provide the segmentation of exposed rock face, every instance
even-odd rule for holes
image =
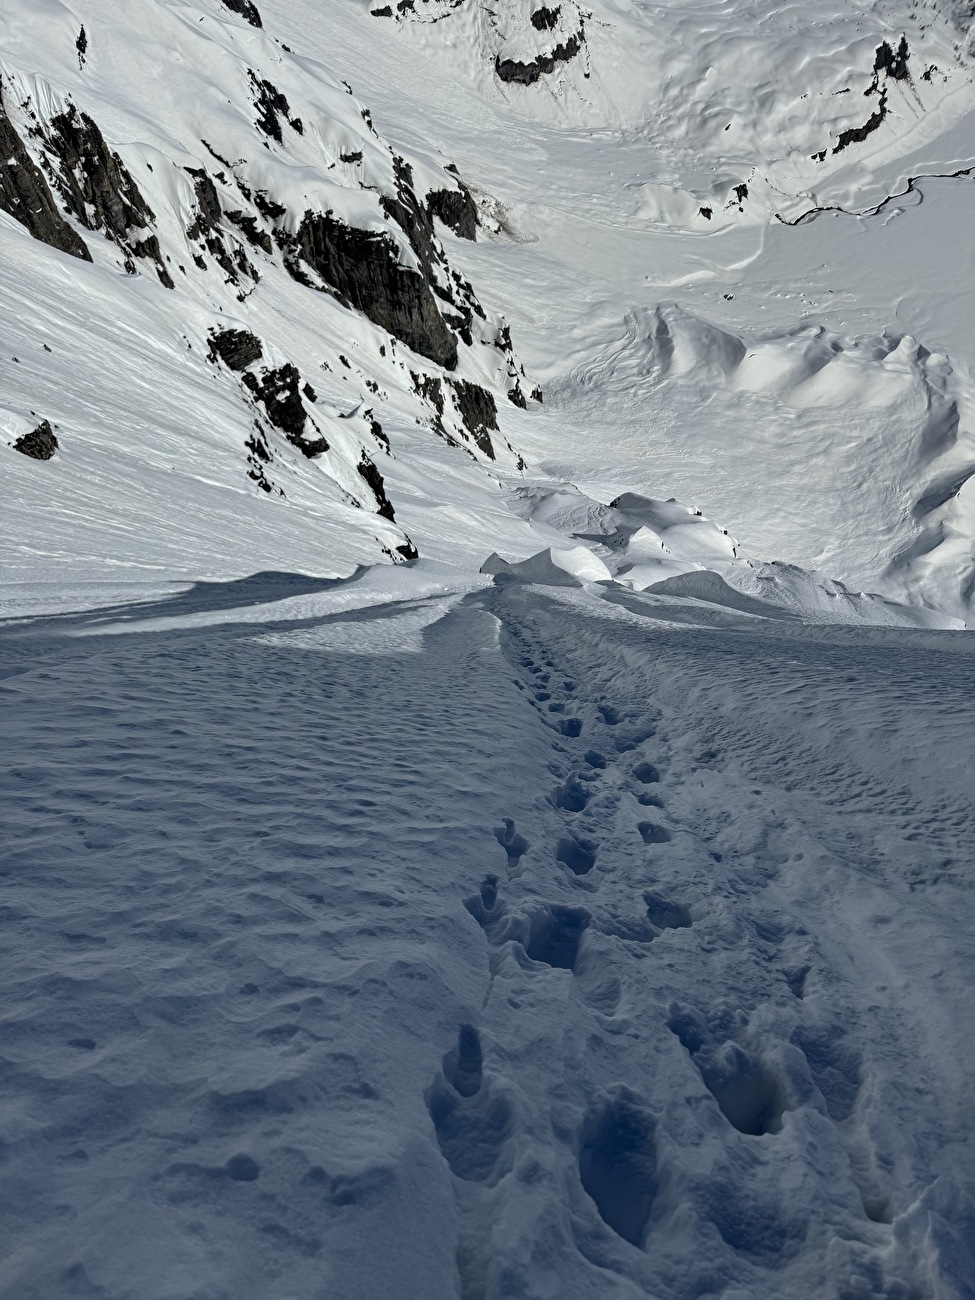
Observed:
[[[3,85],[0,79],[0,207],[24,226],[34,238],[83,260],[91,261],[91,255],[84,242],[64,219],[57,207],[45,178],[30,156],[8,116],[3,103]]]
[[[344,303],[361,311],[372,321],[401,340],[415,352],[450,370],[457,365],[457,341],[438,311],[432,290],[422,274],[399,265],[397,247],[386,236],[346,226],[330,214],[306,212],[298,231],[298,243],[302,257],[338,295]]]
[[[59,446],[58,440],[48,420],[43,420],[35,429],[16,440],[13,445],[14,449],[31,458],[38,460],[48,460],[53,457]]]
[[[376,465],[363,453],[362,458],[357,466],[358,472],[372,490],[377,502],[377,513],[391,522],[396,522],[393,507],[386,494],[383,477]]]
[[[887,93],[885,89],[881,94],[878,107],[862,126],[846,129],[839,134],[836,146],[832,150],[834,155],[840,152],[852,144],[864,141],[883,124],[887,113]]]
[[[438,218],[460,237],[471,241],[475,241],[478,222],[476,206],[467,188],[463,186],[457,190],[441,190],[429,192],[426,199],[427,209],[430,216]]]
[[[70,104],[65,111],[52,119],[46,145],[59,162],[56,184],[69,211],[90,230],[103,230],[131,257],[149,258],[155,261],[160,281],[170,288],[174,286],[164,264],[157,236],[149,233],[141,240],[130,237],[133,230],[146,230],[154,220],[154,214],[118,155],[110,152],[98,126],[88,115]]]
[[[477,384],[459,380],[453,382],[456,402],[464,424],[471,434],[480,450],[491,459],[495,459],[495,453],[489,430],[498,431],[497,408],[493,396]]]
[[[538,81],[542,75],[552,73],[558,64],[568,62],[581,51],[583,40],[583,33],[573,33],[566,41],[557,45],[549,52],[540,54],[533,60],[527,63],[497,57],[495,64],[496,74],[502,82],[531,85]]]
[[[561,6],[553,8],[542,6],[531,14],[530,20],[534,28],[539,31],[550,30],[555,27],[561,12]]]
[[[232,371],[242,371],[248,366],[261,359],[263,353],[261,341],[253,334],[245,330],[223,330],[210,335],[211,353],[217,355]]]
[[[270,423],[283,432],[290,442],[309,458],[322,454],[330,448],[327,440],[316,430],[317,437],[309,438],[304,435],[308,416],[301,399],[301,375],[293,364],[287,363],[277,369],[265,370],[259,378],[250,372],[242,373],[242,381],[257,400],[263,405]]]
[[[186,168],[187,172],[193,177],[194,189],[197,205],[196,217],[186,231],[187,239],[201,242],[233,284],[238,284],[240,275],[244,274],[255,280],[259,278],[257,272],[250,262],[242,246],[226,240],[219,227],[223,213],[215,185],[205,169]],[[201,270],[206,268],[205,259],[199,254],[194,254],[194,259]],[[270,248],[270,238],[265,235],[259,246],[266,249]],[[243,213],[227,213],[228,221],[236,217],[243,219]],[[249,237],[249,229],[243,232]]]
[[[852,144],[861,143],[882,126],[888,114],[888,87],[881,84],[881,78],[897,81],[910,80],[910,72],[908,67],[909,49],[906,38],[903,34],[895,51],[886,40],[876,48],[873,70],[873,79],[864,96],[879,95],[877,107],[862,125],[844,130],[839,135],[832,154],[838,154]],[[823,161],[828,153],[825,149],[811,156],[818,161]]]
[[[886,40],[877,48],[875,57],[874,72],[878,74],[882,71],[893,80],[905,80],[909,78],[908,62],[909,54],[909,49],[906,37],[902,34],[896,52]]]
[[[257,7],[249,0],[222,0],[225,7],[242,17],[255,28],[262,28],[262,21]]]
[[[284,142],[279,118],[284,117],[298,134],[303,134],[303,128],[300,118],[287,119],[291,108],[286,97],[270,80],[259,78],[251,71],[249,75],[254,101],[254,106],[258,111],[257,125],[260,130],[279,143]]]
[[[249,478],[255,482],[260,489],[269,495],[276,493],[281,496],[285,495],[282,488],[276,486],[268,476],[268,470],[273,462],[273,454],[267,443],[265,432],[256,420],[254,430],[245,442],[248,453],[247,461],[248,467],[247,473]]]
[[[271,237],[267,232],[259,228],[256,217],[239,210],[230,210],[225,214],[228,221],[238,228],[252,246],[259,248],[269,256],[273,253],[273,245]]]

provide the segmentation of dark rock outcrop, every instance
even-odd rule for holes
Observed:
[[[540,54],[533,60],[527,63],[497,57],[495,63],[496,74],[502,82],[529,85],[536,83],[543,74],[549,74],[554,71],[558,64],[568,62],[579,54],[583,43],[583,33],[572,34],[565,42],[556,45],[550,52]]]
[[[218,356],[232,371],[241,371],[261,358],[263,354],[261,341],[250,331],[229,329],[216,332],[210,335],[211,356]]]
[[[269,80],[257,77],[254,71],[249,71],[249,77],[254,98],[254,106],[258,114],[256,125],[264,133],[279,143],[284,141],[279,118],[284,117],[298,134],[303,134],[303,127],[300,119],[296,118],[289,119],[290,107],[286,96]]]
[[[262,20],[256,5],[249,0],[221,0],[225,7],[242,17],[251,25],[258,29],[262,28]]]
[[[427,196],[426,202],[429,215],[438,218],[460,237],[471,241],[475,241],[478,222],[476,206],[467,188],[463,186],[457,190],[445,190],[431,191]]]
[[[882,91],[878,107],[862,126],[847,129],[840,133],[836,144],[832,151],[834,155],[840,152],[853,143],[861,143],[880,127],[886,118],[887,110],[887,98],[886,91]]]
[[[908,68],[909,50],[906,38],[903,34],[895,51],[886,40],[877,47],[873,68],[873,80],[864,93],[866,97],[879,95],[878,106],[862,125],[844,130],[839,135],[832,153],[837,154],[853,144],[862,143],[883,125],[888,113],[888,88],[881,85],[881,78],[899,81],[910,80],[910,73]],[[817,161],[823,161],[828,153],[825,149],[811,156]]]
[[[376,324],[398,338],[414,351],[450,370],[457,365],[457,341],[438,311],[432,290],[422,274],[400,265],[396,245],[387,236],[349,227],[329,213],[312,213],[306,212],[297,233],[298,247],[305,262],[333,289],[344,303],[360,311]]]
[[[160,281],[169,288],[175,287],[164,264],[156,234],[148,234],[142,239],[132,237],[132,232],[146,230],[154,221],[154,214],[118,155],[110,151],[96,122],[70,103],[65,111],[52,118],[45,144],[59,164],[55,183],[68,209],[83,225],[92,230],[103,230],[127,254],[126,269],[133,271],[132,256],[154,260]]]
[[[49,460],[54,456],[59,446],[58,440],[48,420],[43,420],[37,427],[14,442],[14,449],[33,459],[40,460]]]
[[[193,178],[197,209],[195,218],[186,231],[187,238],[193,241],[200,241],[225,273],[230,283],[238,284],[240,275],[244,274],[257,281],[259,277],[241,245],[227,240],[219,227],[223,213],[215,185],[205,169],[185,168]],[[229,221],[239,216],[244,224],[253,222],[255,235],[263,235],[262,239],[253,239],[266,251],[270,251],[270,238],[256,230],[256,218],[245,219],[242,212],[226,213]],[[194,253],[194,260],[201,269],[206,269],[205,259]],[[242,232],[249,237],[250,225]]]
[[[258,248],[270,256],[273,252],[272,237],[258,226],[256,217],[239,210],[232,210],[225,213],[227,220],[240,230],[249,243]]]
[[[243,383],[264,408],[270,423],[284,433],[290,442],[309,458],[322,454],[330,448],[327,440],[316,430],[317,437],[309,438],[304,434],[308,416],[301,399],[301,375],[293,364],[287,363],[277,369],[265,370],[259,377],[250,372],[244,372],[241,377]]]
[[[550,30],[555,27],[561,12],[561,6],[553,8],[542,6],[531,14],[530,20],[534,28],[539,31]]]
[[[424,279],[436,296],[454,310],[449,313],[442,311],[446,322],[469,347],[472,342],[471,325],[474,312],[483,318],[484,313],[477,301],[472,288],[456,271],[450,271],[444,253],[437,239],[430,211],[416,197],[412,168],[402,157],[394,156],[395,196],[384,195],[379,199],[383,210],[405,233],[421,267]]]
[[[65,112],[53,117],[47,143],[61,164],[59,186],[66,203],[77,218],[93,230],[104,229],[118,240],[125,240],[132,229],[145,229],[155,217],[134,180],[117,155],[110,152],[97,123],[70,103]]]
[[[909,50],[906,38],[902,33],[896,52],[886,40],[876,50],[874,66],[874,74],[884,73],[893,80],[905,80],[909,78],[908,62]]]
[[[268,445],[265,433],[259,422],[255,421],[254,430],[245,443],[247,450],[248,477],[263,491],[269,495],[276,494],[283,497],[285,492],[273,483],[268,474],[274,459],[272,451]]]
[[[27,151],[6,112],[3,102],[3,85],[0,79],[0,207],[24,226],[35,239],[83,260],[91,261],[91,255],[84,242],[65,220],[58,209],[45,178]]]
[[[358,472],[372,490],[377,502],[377,513],[391,522],[396,522],[393,507],[386,494],[383,477],[378,468],[363,452],[362,457],[357,467]]]
[[[455,397],[462,420],[480,450],[491,459],[495,459],[495,453],[489,430],[498,431],[497,408],[493,396],[478,385],[470,382],[458,380],[453,382]]]

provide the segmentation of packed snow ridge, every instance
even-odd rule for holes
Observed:
[[[464,0],[5,0],[0,61],[2,608],[4,977],[0,1024],[0,1298],[123,1300],[495,1300],[962,1299],[975,1296],[975,1181],[971,1129],[975,741],[971,629],[975,616],[975,39],[971,5],[946,0],[693,5]]]

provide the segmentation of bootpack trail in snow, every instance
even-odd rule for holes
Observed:
[[[975,31],[971,0],[744,0],[692,5],[460,0],[6,0],[0,54],[0,530],[0,706],[3,712],[0,998],[0,1300],[973,1300],[975,1291],[975,1163],[972,1153],[973,612],[975,608]]]
[[[302,615],[270,598],[250,622],[214,589],[160,621],[161,606],[21,620],[3,630],[8,807],[2,1056],[7,1100],[4,1296],[401,1296],[971,1295],[975,1230],[965,1116],[973,1050],[966,974],[975,955],[970,926],[972,644],[963,633],[902,629],[809,627],[672,596],[542,586],[501,576],[480,590],[341,609],[349,583],[300,597],[339,611]]]

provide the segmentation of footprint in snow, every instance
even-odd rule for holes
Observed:
[[[554,791],[552,798],[556,807],[569,812],[579,812],[585,809],[590,797],[590,793],[585,787],[576,773],[571,773],[563,784]]]
[[[580,1135],[579,1171],[583,1188],[592,1200],[604,1223],[625,1241],[638,1248],[642,1247],[646,1230],[658,1188],[657,1162],[654,1118],[641,1099],[627,1088],[619,1087],[613,1095],[592,1106],[584,1121]]]
[[[650,845],[667,843],[671,841],[672,837],[669,831],[663,826],[649,822],[639,822],[637,828],[645,844]]]
[[[556,849],[556,860],[566,866],[576,875],[583,875],[588,873],[595,864],[597,853],[597,845],[592,841],[584,839],[576,839],[573,835],[559,838]]]
[[[504,848],[507,855],[509,866],[515,865],[530,847],[529,841],[517,831],[515,821],[507,817],[502,818],[503,825],[494,829],[494,834],[499,844]]]
[[[501,1159],[514,1127],[514,1111],[510,1100],[484,1075],[482,1047],[478,1031],[472,1025],[461,1025],[457,1045],[445,1055],[441,1074],[427,1092],[426,1100],[440,1150],[455,1178],[471,1182],[487,1182],[498,1172]]]

